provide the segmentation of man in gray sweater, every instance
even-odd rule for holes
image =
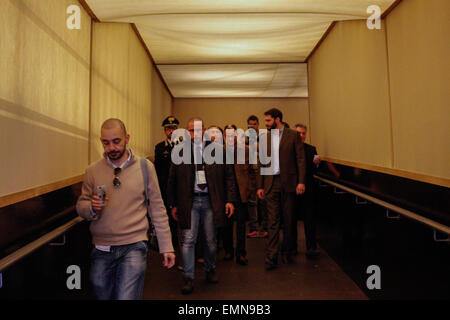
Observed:
[[[98,299],[141,299],[147,262],[147,233],[149,226],[147,216],[147,205],[145,200],[144,179],[140,164],[140,158],[134,155],[127,147],[130,137],[122,121],[118,119],[108,119],[102,125],[100,138],[105,152],[102,159],[92,164],[87,168],[84,178],[81,195],[77,203],[77,211],[80,216],[90,221],[90,229],[94,246],[91,256],[91,269],[90,276],[94,291]],[[156,173],[152,163],[146,161],[148,168],[148,186],[149,210],[156,232],[160,251],[164,257],[164,267],[171,268],[174,264],[175,258],[168,221],[164,204],[160,192]],[[102,200],[101,193],[106,193]]]

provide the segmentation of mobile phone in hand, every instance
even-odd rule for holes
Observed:
[[[106,198],[106,188],[103,184],[103,186],[98,186],[96,192],[97,196],[99,197],[103,204],[105,204]]]

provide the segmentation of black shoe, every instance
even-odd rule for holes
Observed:
[[[184,278],[184,283],[185,281],[183,288],[182,286],[181,293],[184,294],[188,294],[192,293],[194,288],[193,285],[193,279],[188,278]]]
[[[292,255],[284,255],[283,254],[282,259],[283,264],[291,264],[295,263],[295,261]]]
[[[206,281],[210,283],[218,283],[218,278],[214,269],[213,269],[208,272],[206,272]]]
[[[228,261],[233,259],[233,254],[231,253],[226,253],[223,260]]]
[[[243,266],[247,266],[248,264],[248,260],[243,256],[237,256],[236,259],[236,263],[241,265]]]
[[[272,270],[276,269],[278,265],[276,263],[270,262],[265,262],[265,269],[268,270]]]
[[[306,254],[305,254],[308,259],[313,259],[318,258],[320,254],[319,250],[315,249],[309,249],[311,250],[307,250]]]

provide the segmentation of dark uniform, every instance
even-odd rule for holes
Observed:
[[[167,184],[171,162],[171,152],[173,148],[173,143],[166,139],[155,146],[155,167],[157,174],[161,193],[164,203],[167,208]]]
[[[175,143],[168,140],[170,139],[166,139],[155,146],[155,160],[154,162],[155,168],[158,178],[161,194],[164,202],[169,219],[169,223],[172,235],[172,242],[174,245],[176,251],[178,251],[178,237],[177,222],[172,218],[170,210],[167,205],[167,184],[169,176],[169,171],[171,164],[171,152]],[[172,127],[176,128],[180,122],[174,117],[170,116],[163,121],[162,125],[164,128],[168,127]]]

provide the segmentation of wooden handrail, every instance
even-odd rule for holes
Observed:
[[[364,199],[398,213],[411,219],[426,225],[434,229],[447,234],[450,234],[450,227],[447,226],[413,212],[400,207],[379,199],[356,190],[345,186],[327,179],[314,175],[314,178],[336,187]]]
[[[72,228],[76,225],[85,220],[81,217],[77,217],[48,233],[28,244],[5,257],[0,260],[0,272],[4,270],[25,257],[52,240],[63,234]]]

